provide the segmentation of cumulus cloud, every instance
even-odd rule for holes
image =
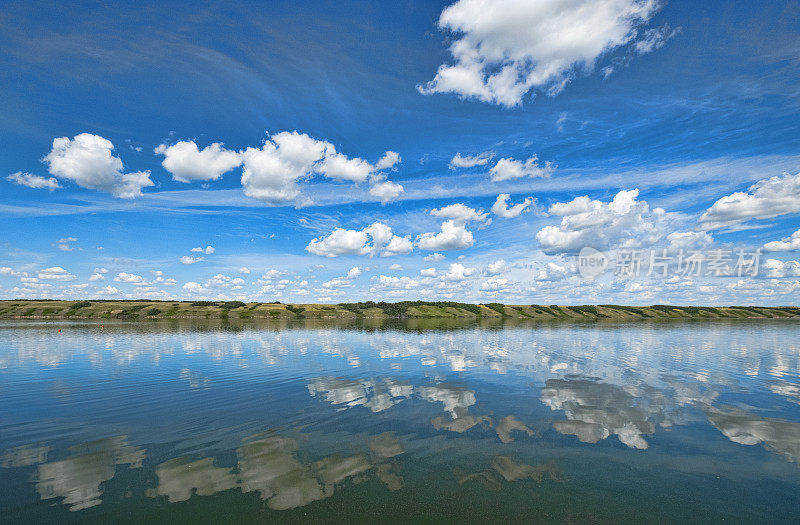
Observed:
[[[537,155],[533,155],[524,162],[510,158],[502,158],[490,169],[489,174],[492,181],[496,182],[525,177],[536,178],[545,178],[551,176],[555,169],[554,165],[548,161],[541,165]]]
[[[574,253],[586,246],[603,249],[619,246],[630,248],[651,244],[659,239],[662,234],[661,223],[666,214],[663,209],[657,208],[651,211],[646,201],[637,200],[639,193],[638,189],[619,192],[609,204],[590,199],[588,196],[578,197],[569,202],[553,204],[549,209],[550,214],[563,217],[559,226],[546,226],[535,235],[542,249],[546,254]]]
[[[800,213],[800,173],[793,175],[786,173],[781,176],[776,176],[759,181],[750,187],[747,192],[737,192],[719,199],[701,216],[699,223],[704,229],[711,230],[727,227],[752,219],[766,219],[792,213]]]
[[[406,276],[400,277],[380,275],[377,281],[377,285],[382,288],[398,290],[408,290],[416,288],[420,285],[419,281],[410,278]]]
[[[76,242],[77,242],[77,238],[71,237],[63,238],[58,240],[56,244],[57,248],[61,251],[74,251],[75,248],[70,244]]]
[[[476,210],[460,203],[456,203],[444,207],[431,210],[430,214],[437,217],[453,219],[457,222],[464,223],[468,221],[477,221],[479,222],[486,221],[488,217],[488,213],[485,213],[481,210]]]
[[[198,253],[212,254],[215,252],[215,248],[209,245],[204,248],[202,247],[195,247],[191,249],[191,252]]]
[[[394,166],[401,158],[394,152],[387,152],[375,166],[360,158],[351,158],[336,151],[334,145],[329,142],[315,139],[306,134],[294,131],[279,133],[271,136],[261,148],[248,148],[241,152],[243,163],[242,184],[245,195],[258,199],[270,204],[282,204],[295,200],[300,194],[299,182],[310,178],[318,174],[331,179],[356,183],[361,183],[366,181],[380,170]],[[390,183],[375,190],[378,197],[389,200],[396,197],[402,189]],[[382,178],[378,177],[374,182],[384,184]]]
[[[201,284],[196,282],[191,281],[186,283],[182,286],[182,289],[190,293],[194,293],[196,294],[204,292],[205,290]]]
[[[114,197],[130,199],[142,195],[142,188],[155,185],[150,179],[150,171],[123,173],[123,164],[120,158],[113,155],[114,146],[110,141],[102,137],[87,133],[82,133],[71,139],[64,137],[54,139],[52,150],[43,160],[48,164],[50,174],[60,178],[70,180],[82,187],[111,193]]]
[[[434,251],[458,250],[468,248],[473,245],[474,240],[472,232],[466,229],[464,222],[458,221],[451,219],[442,223],[440,232],[437,233],[431,232],[424,233],[417,238],[416,242],[417,246],[425,250]]]
[[[16,184],[35,189],[48,189],[50,192],[61,187],[56,178],[52,177],[48,178],[25,172],[16,172],[6,177],[7,180]]]
[[[434,277],[437,275],[437,271],[435,267],[431,267],[429,268],[421,269],[420,271],[420,275],[427,277]]]
[[[52,267],[41,270],[38,274],[38,278],[42,280],[65,281],[71,281],[76,279],[76,276],[70,273],[66,270],[59,266],[55,266],[57,267]]]
[[[180,258],[180,262],[185,265],[190,265],[204,260],[204,257],[196,256],[183,256]]]
[[[691,231],[687,232],[673,232],[666,236],[669,243],[669,247],[670,251],[687,250],[695,250],[703,248],[713,243],[713,237],[706,232],[696,232]]]
[[[142,276],[129,273],[125,272],[120,272],[114,279],[114,281],[119,282],[131,284],[140,284],[144,282],[144,280]]]
[[[468,168],[479,166],[486,166],[495,154],[491,152],[485,152],[471,156],[463,156],[458,152],[451,160],[449,164],[449,169]]]
[[[387,151],[384,155],[376,164],[376,170],[383,170],[393,168],[396,164],[400,163],[402,159],[398,153],[393,151]]]
[[[335,147],[327,142],[315,140],[306,134],[295,132],[278,133],[265,142],[261,148],[248,148],[242,152],[244,167],[241,181],[245,195],[273,204],[285,203],[296,198],[300,192],[297,181],[311,176],[318,171],[320,161],[330,154],[335,154]]]
[[[355,279],[359,277],[361,275],[362,271],[360,267],[353,267],[347,272],[346,277],[348,279]]]
[[[214,143],[200,150],[194,141],[180,141],[170,146],[162,144],[155,148],[154,153],[165,156],[162,164],[165,169],[173,175],[173,179],[180,182],[189,183],[195,181],[206,181],[218,179],[225,173],[239,166],[242,162],[240,154],[234,151],[226,150],[221,143]]]
[[[779,241],[774,241],[766,243],[763,248],[766,251],[787,251],[800,250],[800,230],[797,230],[789,237],[784,238]]]
[[[510,206],[507,204],[511,194],[499,194],[491,209],[494,214],[502,218],[513,218],[517,217],[536,201],[534,199],[528,196],[523,202]]]
[[[561,280],[568,276],[570,270],[567,266],[560,265],[554,262],[548,262],[535,273],[535,280],[538,282],[552,282]]]
[[[312,254],[328,257],[336,257],[346,255],[366,255],[373,256],[378,254],[383,257],[410,253],[413,249],[413,244],[409,236],[401,237],[393,234],[391,227],[381,222],[376,222],[361,230],[352,230],[340,228],[336,228],[326,237],[313,238],[306,248]]]
[[[578,71],[591,71],[599,58],[632,43],[637,46],[639,41],[654,42],[649,46],[643,43],[637,52],[642,53],[655,49],[656,37],[647,33],[639,40],[640,29],[647,24],[662,5],[658,0],[541,0],[534,2],[519,0],[497,0],[490,3],[483,0],[459,0],[442,11],[438,24],[440,28],[458,36],[449,47],[455,63],[441,65],[432,81],[417,87],[422,94],[454,93],[460,96],[509,107],[519,105],[524,95],[532,90],[540,90],[552,95],[558,94]]]
[[[88,280],[88,281],[92,282],[97,281],[101,281],[105,279],[104,274],[108,273],[108,270],[105,268],[95,268],[92,273]]]
[[[482,291],[486,292],[490,294],[495,294],[501,292],[505,292],[510,291],[510,287],[511,283],[507,278],[497,277],[490,277],[482,282],[480,287]]]
[[[506,263],[504,259],[500,259],[492,263],[487,266],[486,273],[491,276],[499,275],[509,270]]]
[[[448,270],[443,276],[443,279],[449,281],[461,281],[470,276],[474,275],[478,271],[474,268],[467,267],[460,263],[451,263]]]
[[[395,200],[405,191],[402,185],[389,181],[381,181],[383,182],[378,182],[372,185],[369,190],[369,194],[379,199],[382,204],[386,204]]]
[[[242,289],[245,283],[244,279],[240,278],[235,278],[222,274],[217,274],[206,281],[204,288],[209,289],[224,289],[237,290]]]
[[[768,259],[762,264],[768,278],[775,278],[796,277],[800,276],[800,262],[796,261],[782,261],[774,259]]]
[[[437,262],[445,259],[444,255],[440,253],[433,253],[424,257],[424,261],[429,262]]]

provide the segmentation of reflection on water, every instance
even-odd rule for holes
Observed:
[[[64,460],[39,463],[36,478],[36,489],[43,500],[54,498],[63,498],[62,503],[68,506],[70,510],[75,511],[101,504],[101,484],[115,477],[116,465],[127,465],[133,468],[141,468],[145,454],[142,449],[128,445],[124,435],[83,444],[74,448],[73,453]]]
[[[564,410],[567,421],[554,421],[553,426],[558,432],[577,436],[580,441],[587,443],[595,443],[612,435],[616,435],[622,443],[632,448],[647,449],[648,444],[643,435],[655,433],[655,425],[649,419],[662,416],[662,407],[660,393],[654,391],[649,397],[649,402],[640,407],[635,396],[624,389],[615,385],[607,384],[591,379],[548,379],[545,387],[541,392],[541,401],[553,410]],[[637,394],[636,386],[629,389]]]
[[[373,508],[428,520],[434,511],[443,520],[517,519],[533,511],[545,521],[679,521],[687,519],[792,522],[800,516],[800,326],[795,323],[618,325],[545,325],[424,330],[419,327],[254,326],[237,330],[215,326],[111,325],[68,325],[7,323],[0,325],[0,479],[0,508],[11,521],[55,521],[74,511],[95,519],[166,519],[177,504],[195,506],[206,500],[233,521],[274,513],[329,521],[367,520]]]

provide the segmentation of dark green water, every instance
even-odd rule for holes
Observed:
[[[349,328],[253,325],[238,328],[197,325],[126,324],[0,323],[0,522],[85,522],[186,523],[209,522],[542,522],[571,523],[644,522],[800,523],[800,322],[545,325],[494,327],[378,326]]]

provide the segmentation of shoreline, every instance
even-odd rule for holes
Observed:
[[[276,302],[205,301],[99,300],[68,301],[56,300],[0,300],[0,320],[162,320],[206,320],[213,319],[225,321],[318,319],[323,320],[395,319],[486,320],[524,320],[577,322],[594,321],[697,320],[800,319],[800,307],[787,307],[731,306],[723,307],[657,305],[648,306],[604,305],[506,305],[498,303],[475,304],[451,302],[407,301],[395,303],[374,302],[327,304],[287,304]]]

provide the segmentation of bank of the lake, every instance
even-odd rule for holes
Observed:
[[[406,318],[417,319],[477,319],[587,321],[609,320],[613,321],[703,319],[739,320],[744,319],[800,319],[800,307],[728,306],[724,307],[657,305],[647,306],[600,305],[505,305],[498,303],[473,304],[453,302],[408,301],[395,303],[374,302],[327,304],[285,304],[277,302],[204,301],[98,300],[74,301],[44,300],[0,300],[0,319],[107,319],[136,320],[174,319],[268,320],[315,319],[355,320],[363,318],[378,319]]]

